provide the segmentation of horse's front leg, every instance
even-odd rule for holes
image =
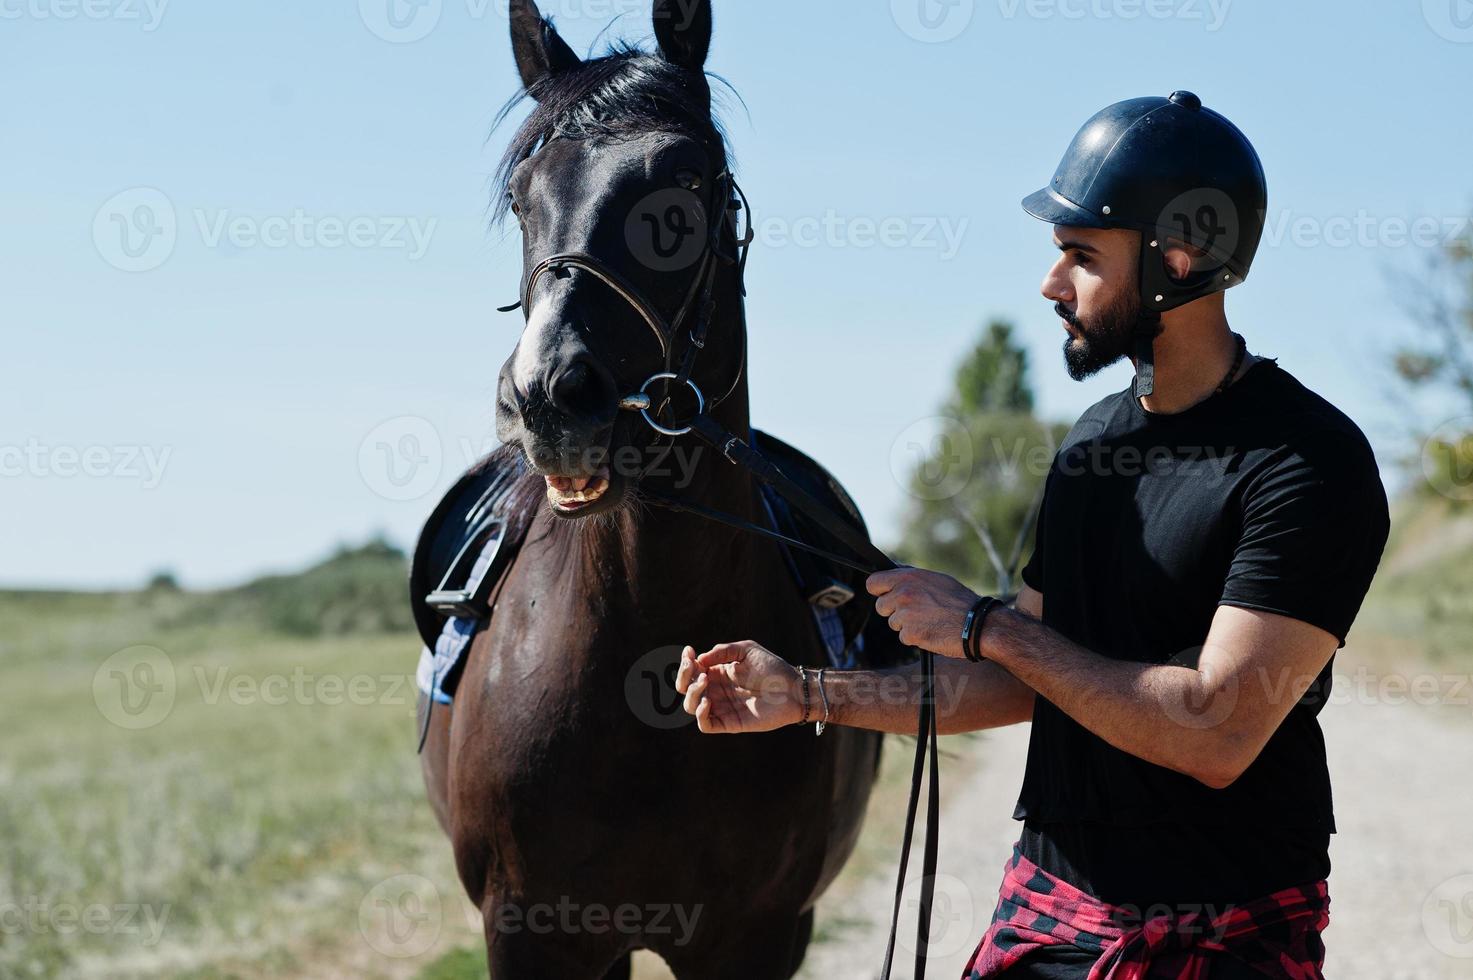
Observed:
[[[443,831],[450,833],[448,813],[449,736],[452,706],[448,704],[436,704],[431,714],[429,727],[420,757],[420,763],[428,798],[437,820]],[[428,698],[421,692],[417,705],[415,737],[424,730],[425,713],[429,705]]]

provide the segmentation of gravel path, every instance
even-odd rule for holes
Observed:
[[[1473,977],[1473,708],[1473,684],[1458,691],[1461,682],[1451,675],[1421,682],[1438,685],[1440,704],[1411,696],[1392,675],[1359,665],[1346,650],[1338,662],[1335,695],[1322,714],[1329,750],[1339,830],[1332,843],[1332,921],[1327,933],[1326,975],[1334,980],[1437,980]],[[991,915],[1002,870],[1018,831],[1010,816],[1021,778],[1028,728],[1021,726],[984,735],[970,744],[952,738],[942,744],[959,757],[941,767],[944,805],[930,978],[957,978]],[[800,977],[876,978],[883,953],[893,881],[879,874],[839,914],[847,927],[812,948]],[[893,976],[909,979],[912,939],[906,939]],[[915,905],[908,897],[904,932],[914,932]],[[1395,677],[1416,678],[1413,671]]]

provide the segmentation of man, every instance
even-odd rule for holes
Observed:
[[[868,582],[878,610],[906,643],[938,654],[939,730],[959,732],[1033,721],[1025,777],[1015,815],[1023,824],[996,914],[973,959],[968,977],[1321,976],[1333,815],[1319,711],[1329,690],[1330,668],[1374,575],[1388,532],[1387,503],[1371,450],[1353,422],[1270,360],[1249,355],[1225,315],[1224,291],[1247,276],[1263,229],[1267,190],[1257,154],[1239,130],[1188,92],[1115,104],[1093,117],[1075,138],[1050,185],[1024,200],[1028,212],[1052,224],[1059,256],[1041,286],[1063,321],[1067,370],[1079,380],[1127,356],[1138,368],[1134,384],[1089,408],[1067,437],[1049,472],[1034,552],[1016,600],[1002,608],[945,575],[910,568],[876,574]],[[816,713],[812,682],[771,653],[746,641],[684,654],[677,684],[703,732],[750,732],[792,724]],[[827,671],[822,681],[831,722],[893,732],[911,730],[915,698],[881,702],[873,674]]]

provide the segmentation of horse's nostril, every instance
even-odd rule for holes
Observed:
[[[504,372],[500,377],[498,383],[498,395],[502,405],[511,410],[517,411],[521,410],[525,399],[517,389],[509,373]]]
[[[552,402],[559,410],[571,417],[592,422],[604,421],[616,408],[616,395],[612,379],[596,364],[588,359],[580,358],[573,361],[554,377],[549,387],[549,395]]]

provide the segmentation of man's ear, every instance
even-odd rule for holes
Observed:
[[[708,56],[713,32],[711,0],[655,0],[653,17],[655,36],[661,53],[667,61],[695,72],[702,71]]]
[[[581,61],[552,25],[551,21],[543,17],[534,0],[510,0],[509,14],[511,39],[514,56],[524,87],[531,93],[538,82],[579,65]]]
[[[1164,251],[1163,258],[1168,274],[1173,281],[1180,282],[1186,279],[1193,269],[1194,258],[1189,248],[1177,242],[1168,242]]]

